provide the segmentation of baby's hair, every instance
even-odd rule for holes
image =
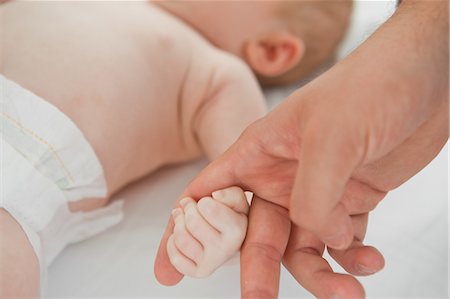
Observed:
[[[339,44],[345,35],[350,22],[353,4],[352,0],[294,0],[292,1],[282,1],[278,7],[277,16],[283,20],[287,25],[289,30],[303,40],[305,47],[305,52],[300,62],[292,69],[284,74],[274,78],[260,78],[262,85],[281,85],[293,83],[305,77],[324,64],[329,62],[334,55]]]

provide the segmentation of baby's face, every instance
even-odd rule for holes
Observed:
[[[242,48],[246,41],[265,33],[271,28],[277,28],[278,22],[274,16],[275,6],[280,4],[278,1],[221,1],[214,0],[208,1],[195,1],[186,0],[182,1],[166,1],[156,2],[156,4],[182,19],[192,26],[218,47],[236,55],[242,57],[243,53]]]

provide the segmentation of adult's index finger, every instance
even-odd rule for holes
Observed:
[[[290,221],[288,213],[286,209],[270,202],[261,199],[255,196],[250,207],[249,224],[245,241],[241,250],[241,292],[242,298],[277,298],[279,286],[281,260],[285,250],[289,238],[290,228]]]
[[[171,286],[176,284],[181,281],[184,275],[177,271],[174,266],[170,262],[167,251],[167,242],[169,238],[173,231],[174,224],[172,219],[169,219],[169,221],[163,236],[160,243],[154,264],[154,273],[158,281],[159,282],[164,285]]]

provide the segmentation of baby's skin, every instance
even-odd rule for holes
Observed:
[[[193,277],[200,278],[208,276],[212,273],[239,250],[246,234],[249,205],[244,191],[238,187],[232,187],[214,192],[211,197],[203,197],[197,203],[191,198],[184,198],[178,203],[181,207],[173,209],[172,214],[175,225],[173,233],[169,238],[167,245],[167,251],[171,262],[180,273]]]
[[[225,151],[237,138],[248,125],[264,115],[266,111],[263,94],[250,68],[242,61],[210,44],[203,36],[173,16],[148,2],[83,2],[71,1],[51,2],[39,1],[31,2],[9,1],[0,5],[0,73],[57,107],[77,125],[91,145],[103,167],[109,194],[104,198],[86,198],[69,204],[70,211],[88,211],[106,205],[112,196],[123,187],[165,165],[192,160],[205,155],[211,160]],[[221,197],[218,192],[213,199],[203,200],[198,205],[206,216],[209,208],[221,207],[219,214],[231,223],[217,223],[209,217],[202,232],[187,226],[187,230],[198,237],[195,259],[195,267],[178,264],[183,260],[173,255],[175,262],[183,273],[198,277],[211,273],[218,265],[239,248],[245,233],[245,207],[236,208],[228,197]],[[35,297],[39,286],[39,271],[36,258],[26,237],[10,214],[0,208],[0,234],[9,241],[1,244],[1,251],[11,254],[0,256],[0,268],[11,275],[3,279],[8,293],[18,297]],[[178,226],[173,241],[181,242],[178,236],[186,213],[186,223],[196,219],[189,216],[199,208],[190,201],[184,201],[184,211],[176,210]],[[179,244],[179,251],[189,253],[190,249]],[[224,251],[214,250],[219,244]]]
[[[68,116],[81,130],[94,149],[103,167],[109,195],[113,194],[131,182],[154,171],[162,166],[196,159],[204,155],[213,159],[227,149],[248,125],[265,114],[265,105],[263,95],[251,70],[244,62],[213,46],[200,34],[175,17],[149,2],[72,2],[27,2],[11,1],[1,5],[0,73],[51,103]],[[92,199],[71,203],[71,211],[95,209],[107,203],[109,197],[105,199]]]

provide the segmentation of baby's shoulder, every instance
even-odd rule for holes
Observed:
[[[251,69],[243,60],[236,56],[220,49],[215,48],[215,50],[213,54],[214,58],[214,71],[215,75],[227,80],[254,80],[254,75]]]
[[[210,92],[226,85],[245,84],[255,84],[256,80],[252,71],[246,63],[239,58],[212,45],[210,45],[200,53],[194,54],[191,60],[189,74],[193,82],[203,82]]]
[[[190,66],[181,89],[183,101],[189,106],[196,107],[202,107],[213,100],[217,100],[227,94],[229,98],[236,99],[244,97],[251,93],[254,99],[259,97],[259,86],[251,70],[243,61],[236,57],[219,49],[215,48],[211,45],[205,54],[198,53],[194,54],[190,62]]]
[[[154,15],[152,19],[153,24],[164,24],[164,26],[153,26],[156,35],[165,37],[160,38],[164,44],[172,44],[176,50],[174,53],[179,54],[183,60],[187,59],[187,64],[189,67],[185,75],[186,80],[195,82],[196,86],[201,82],[208,84],[212,84],[216,79],[222,80],[226,77],[227,79],[236,78],[242,79],[246,77],[252,78],[253,74],[244,61],[237,57],[215,46],[203,35],[188,24],[184,22],[176,16],[154,4],[149,9]]]

